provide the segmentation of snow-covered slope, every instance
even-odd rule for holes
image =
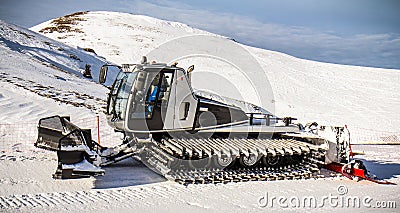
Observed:
[[[54,39],[61,41],[73,47],[92,48],[100,55],[117,64],[139,62],[144,54],[150,51],[159,45],[171,39],[190,34],[207,34],[207,32],[195,29],[183,24],[175,22],[169,22],[146,16],[114,12],[82,12],[51,20],[30,28],[32,30]]]
[[[105,106],[105,98],[106,88],[94,82],[98,77],[98,72],[101,65],[106,63],[104,59],[86,51],[76,49],[38,34],[34,32],[0,21],[0,101],[0,123],[35,122],[42,117],[57,114],[70,115],[73,117],[89,116],[102,111],[101,108]],[[85,68],[86,63],[91,65],[93,80],[85,79],[81,73]],[[82,106],[78,109],[76,106]]]
[[[272,87],[274,97],[261,97],[275,104],[275,111],[278,116],[291,116],[299,118],[303,122],[316,121],[321,123],[335,125],[345,125],[374,129],[398,131],[400,124],[399,114],[400,110],[400,83],[400,70],[395,70],[339,65],[304,60],[280,53],[241,45],[255,57],[263,69]],[[113,12],[85,12],[62,18],[54,19],[36,26],[31,29],[49,37],[73,46],[86,47],[92,48],[100,55],[115,63],[138,63],[142,57],[158,46],[173,39],[188,35],[201,34],[211,34],[180,23],[166,21],[144,16]],[[179,65],[185,68],[194,63],[196,67],[194,74],[193,82],[194,88],[213,90],[209,87],[217,87],[214,91],[226,96],[240,99],[259,104],[251,92],[239,97],[227,92],[225,85],[201,77],[204,72],[222,73],[228,80],[233,81],[241,91],[250,91],[246,81],[241,81],[242,77],[233,78],[229,74],[231,67],[208,61],[203,59],[187,61],[183,60],[179,61]],[[182,48],[187,48],[182,44]]]

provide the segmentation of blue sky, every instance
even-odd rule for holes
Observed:
[[[261,48],[283,52],[300,58],[333,63],[400,69],[400,1],[396,0],[283,0],[276,1],[266,0],[261,1],[251,0],[243,1],[213,0],[195,0],[191,1],[175,0],[152,0],[148,1],[140,0],[33,0],[1,0],[0,19],[25,27],[30,27],[49,19],[78,11],[90,10],[117,11],[147,15],[163,19],[181,22],[191,26],[233,38],[242,43]]]

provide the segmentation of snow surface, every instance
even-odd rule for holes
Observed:
[[[0,207],[0,211],[11,212],[133,212],[163,211],[192,212],[261,212],[270,211],[270,207],[260,208],[258,200],[268,192],[269,196],[299,197],[312,196],[319,198],[332,194],[336,196],[338,187],[343,185],[347,187],[349,196],[372,197],[374,201],[396,201],[397,209],[357,208],[333,208],[328,205],[320,208],[281,208],[276,204],[273,210],[309,212],[307,211],[383,211],[396,212],[400,206],[399,186],[380,185],[365,181],[356,182],[343,178],[334,178],[311,180],[236,183],[212,185],[190,185],[186,187],[166,180],[132,158],[104,168],[106,176],[69,180],[53,180],[51,176],[57,165],[56,153],[35,149],[0,153]],[[75,25],[83,32],[59,33],[45,33],[49,38],[7,23],[0,22],[0,123],[37,122],[38,118],[58,114],[72,116],[72,120],[99,114],[104,106],[107,89],[96,83],[100,66],[108,60],[114,63],[138,63],[141,57],[159,45],[171,39],[190,34],[209,34],[183,24],[155,19],[150,17],[110,12],[89,12]],[[244,46],[257,60],[267,75],[275,97],[266,97],[274,101],[276,113],[280,116],[289,115],[300,118],[303,122],[314,121],[384,130],[399,131],[400,120],[399,70],[393,70],[328,64],[299,59],[280,53]],[[358,157],[365,159],[367,167],[377,176],[400,184],[400,146],[359,146],[353,146],[353,151],[362,151],[366,154]],[[197,62],[192,84],[200,89],[211,90],[201,77],[201,72],[218,72],[213,68],[218,68],[221,73],[229,72],[232,67],[225,68],[218,62],[209,63],[202,58],[178,62],[184,67]],[[86,64],[92,65],[94,80],[86,79],[80,74]],[[50,25],[50,21],[32,28],[37,32]],[[93,48],[97,54],[82,51],[85,47]],[[242,80],[240,76],[226,77],[235,82]],[[80,60],[70,58],[71,54],[77,56]],[[245,84],[240,90],[249,91]],[[251,96],[238,96],[246,100]],[[226,91],[220,91],[226,96],[230,97]]]
[[[56,113],[66,115],[78,118],[88,113],[94,115],[90,110],[74,107],[73,103],[89,105],[96,107],[99,113],[101,105],[105,105],[105,100],[106,88],[90,80],[84,78],[81,74],[86,64],[92,64],[93,76],[97,80],[100,66],[106,63],[104,59],[99,57],[71,47],[33,32],[0,21],[0,62],[1,66],[0,75],[0,95],[2,111],[0,115],[1,123],[14,123],[21,122],[21,117],[25,122],[36,121],[42,117],[53,115]],[[80,60],[69,57],[70,55],[77,56]],[[59,103],[49,100],[49,98],[56,99]],[[63,105],[68,103],[68,107]]]

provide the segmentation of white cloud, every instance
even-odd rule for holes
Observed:
[[[152,16],[159,18],[186,23],[194,27],[233,38],[238,41],[246,44],[267,49],[280,51],[297,57],[314,60],[335,63],[392,68],[400,68],[400,35],[378,34],[374,34],[350,35],[344,36],[330,32],[323,32],[304,27],[288,26],[261,22],[251,18],[230,13],[214,12],[193,8],[191,6],[170,1],[159,1],[150,2],[144,1],[137,2],[131,7],[135,12]]]
[[[208,31],[233,38],[242,43],[271,50],[283,52],[301,58],[327,62],[400,69],[400,35],[376,34],[349,35],[343,36],[342,32],[325,31],[295,26],[288,26],[263,22],[241,15],[218,11],[210,11],[194,7],[184,3],[179,3],[169,0],[116,0],[111,3],[107,0],[89,0],[85,1],[73,0],[61,3],[55,3],[51,0],[39,0],[34,3],[30,1],[17,1],[7,0],[4,8],[0,9],[0,15],[8,17],[18,14],[22,21],[32,23],[34,19],[38,23],[45,20],[81,10],[106,10],[148,15],[153,17],[180,22]]]

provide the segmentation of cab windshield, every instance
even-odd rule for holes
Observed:
[[[173,71],[153,72],[137,70],[133,72],[125,72],[121,71],[116,78],[109,97],[107,113],[113,116],[113,120],[125,120],[126,112],[129,105],[130,109],[130,119],[152,119],[155,108],[166,107],[168,102],[172,79]],[[127,102],[132,93],[131,103]]]
[[[137,72],[123,72],[121,71],[118,75],[113,86],[111,91],[109,103],[107,111],[109,115],[113,115],[114,120],[115,119],[122,119],[122,121],[125,117],[128,100],[130,93],[132,88],[133,82],[137,75]]]

